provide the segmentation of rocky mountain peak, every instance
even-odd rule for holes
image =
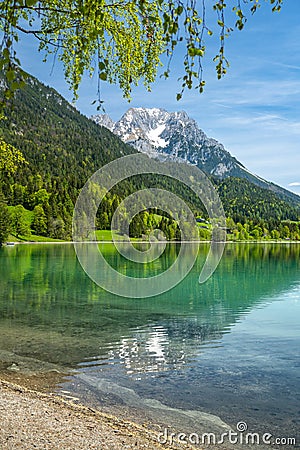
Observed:
[[[91,117],[95,122],[109,129],[126,143],[132,145],[136,150],[146,153],[151,157],[163,160],[170,160],[195,165],[209,175],[221,180],[231,176],[248,180],[261,187],[277,192],[282,195],[295,198],[295,195],[286,190],[267,181],[249,171],[216,140],[207,136],[194,119],[190,118],[185,111],[170,112],[160,108],[130,108],[115,124],[110,117],[105,114]]]
[[[115,124],[108,114],[99,114],[91,117],[97,124],[106,128],[113,132],[114,126]]]
[[[133,146],[139,151],[146,153],[150,156],[162,159],[171,159],[196,165],[208,173],[222,178],[232,170],[233,164],[241,166],[224,148],[222,144],[213,139],[207,137],[205,133],[200,129],[195,120],[191,119],[185,111],[169,112],[164,109],[158,108],[130,108],[121,118],[120,120],[115,123],[106,115],[93,116],[92,118],[97,123],[108,128],[117,135],[125,142]]]

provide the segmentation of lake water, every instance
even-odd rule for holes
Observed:
[[[288,244],[227,244],[220,264],[213,276],[203,286],[198,283],[199,274],[209,247],[201,243],[198,260],[189,275],[173,289],[159,296],[139,299],[124,298],[107,293],[88,278],[77,261],[72,244],[59,245],[53,244],[17,245],[0,249],[0,370],[36,371],[50,363],[67,374],[56,387],[57,392],[68,393],[86,404],[106,410],[114,410],[127,417],[141,418],[189,433],[198,432],[210,424],[212,429],[219,433],[223,426],[216,416],[235,430],[237,422],[246,422],[250,432],[269,433],[276,437],[296,437],[299,445],[300,385],[300,245]],[[125,262],[113,249],[112,244],[102,244],[102,251],[112,266],[122,269]],[[179,245],[169,244],[158,271],[176,258]],[[135,276],[135,267],[133,262],[128,271]],[[143,265],[143,277],[147,272],[147,265]],[[149,268],[149,274],[153,274],[153,263]],[[202,413],[213,414],[212,419]]]

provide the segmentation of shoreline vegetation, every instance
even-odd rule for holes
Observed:
[[[41,236],[32,234],[30,235],[17,236],[10,234],[5,242],[3,242],[3,245],[8,246],[14,244],[74,244],[75,241],[68,239],[54,239],[48,236]],[[129,241],[126,236],[120,235],[119,239],[112,240],[112,234],[110,230],[96,230],[96,240],[85,240],[81,242],[84,243],[112,244],[115,242],[128,242],[135,244],[149,244],[150,242],[147,238],[147,236],[139,237],[130,237]],[[252,243],[255,244],[272,244],[276,243],[281,244],[295,244],[300,243],[300,239],[282,238],[273,239],[270,237],[262,237],[255,239],[254,238],[248,239],[239,239],[228,233],[225,240],[220,240],[221,244],[223,242],[227,243],[248,244]],[[206,244],[212,242],[211,238],[204,239],[202,238],[186,241],[178,239],[155,240],[151,241],[151,244],[169,244],[192,243]]]
[[[300,241],[300,217],[289,219],[270,218],[266,220],[257,217],[241,219],[241,222],[228,216],[224,225],[216,229],[208,219],[200,215],[195,215],[195,220],[197,224],[197,229],[188,221],[179,224],[176,220],[165,216],[161,210],[156,209],[151,211],[145,210],[133,217],[130,223],[128,217],[122,216],[118,232],[113,232],[118,241],[128,240],[124,235],[128,233],[132,242],[146,241],[150,235],[157,241],[179,242],[182,236],[190,236],[192,240],[197,240],[206,242],[212,240],[212,235],[220,241],[224,240],[236,242],[251,242],[270,241],[274,242],[295,241]],[[2,202],[0,194],[0,243],[21,241],[40,242],[72,241],[72,217],[70,216],[67,225],[62,221],[50,219],[42,210],[42,206],[37,205],[33,211],[25,209],[22,205],[12,206],[7,206]],[[88,233],[84,238],[90,238],[94,241],[112,241],[112,233],[110,229],[112,214],[119,204],[116,200],[113,205],[106,206],[109,213],[100,213],[100,218],[96,218],[93,231],[86,227],[86,219],[84,215],[80,227]]]
[[[151,243],[147,240],[130,239],[130,241],[118,240],[115,241],[111,240],[97,240],[85,241],[59,240],[40,241],[26,240],[14,240],[12,239],[2,244],[5,246],[15,245],[44,244],[73,244],[79,242],[85,244],[114,244],[114,242],[122,243],[141,244],[149,244]],[[285,240],[281,239],[275,240],[270,239],[266,240],[232,240],[228,239],[224,241],[216,241],[216,242],[228,244],[300,244],[300,241],[296,240]],[[190,244],[194,243],[201,244],[209,244],[213,241],[209,240],[191,240],[187,241],[177,240],[172,241],[164,240],[166,241],[160,240],[162,241],[152,241],[151,244]]]

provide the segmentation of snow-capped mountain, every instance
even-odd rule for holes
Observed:
[[[289,197],[295,197],[292,193],[251,173],[247,168],[228,152],[220,142],[207,136],[199,127],[195,120],[191,119],[185,111],[175,112],[169,112],[163,109],[155,108],[130,108],[115,124],[107,114],[91,116],[93,120],[98,124],[107,128],[122,139],[126,143],[131,145],[137,150],[145,153],[152,157],[162,160],[170,159],[180,162],[195,165],[208,174],[220,179],[232,176],[246,179],[259,186]]]
[[[152,157],[157,157],[161,159],[171,159],[190,164],[196,165],[205,172],[220,178],[232,175],[238,176],[241,170],[245,170],[242,164],[240,163],[225,150],[222,144],[215,140],[210,138],[200,129],[195,121],[189,117],[184,111],[176,112],[168,112],[164,109],[154,108],[149,109],[145,108],[131,108],[124,114],[120,120],[114,123],[107,114],[93,116],[92,119],[100,125],[104,126],[120,137],[125,142],[133,146],[139,151],[146,153]]]

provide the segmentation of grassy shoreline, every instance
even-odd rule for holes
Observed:
[[[61,244],[73,243],[76,241],[70,240],[56,239],[45,236],[40,236],[32,234],[30,235],[17,237],[11,234],[7,240],[8,243],[21,244]],[[225,243],[249,244],[252,243],[257,244],[280,243],[278,244],[300,243],[300,241],[289,239],[256,239],[240,240],[232,239],[232,235],[228,235],[226,238]],[[97,243],[102,244],[106,243],[110,244],[114,243],[111,230],[96,230],[95,235],[96,240],[86,241],[82,241],[85,243]],[[157,244],[162,243],[174,244],[183,243],[193,243],[204,244],[211,243],[211,240],[204,239],[186,241],[164,240],[153,242],[151,242]],[[130,242],[133,243],[149,244],[149,240],[145,239],[146,236],[138,238],[130,238]],[[115,241],[119,243],[124,242],[128,242],[124,235],[114,234]]]
[[[290,240],[273,240],[254,240],[236,241],[232,240],[220,241],[220,243],[231,244],[300,244],[300,241]],[[10,246],[10,244],[18,245],[53,244],[74,244],[79,242],[77,241],[51,240],[48,241],[46,240],[37,241],[29,240],[11,240],[2,244],[5,246]],[[213,241],[205,240],[194,240],[192,241],[163,241],[151,242],[151,244],[182,244],[180,243],[189,244],[195,243],[198,244],[205,244],[210,243]],[[93,244],[114,244],[114,242],[125,243],[129,241],[121,240],[114,241],[112,240],[96,240],[94,241],[83,241],[78,243]],[[134,240],[130,240],[130,243],[143,244],[149,244],[149,241],[145,240],[139,240],[135,238]]]

